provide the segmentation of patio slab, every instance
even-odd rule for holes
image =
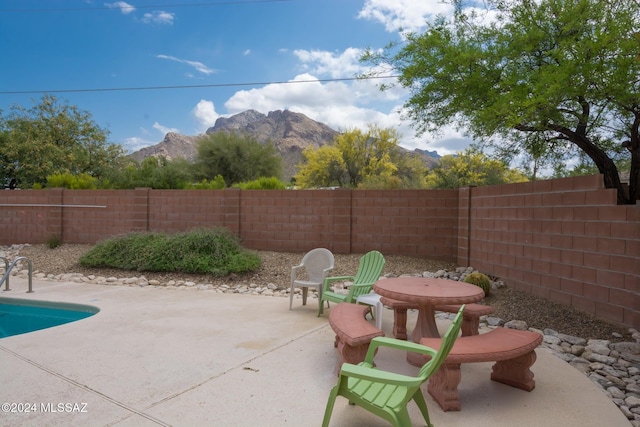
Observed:
[[[329,391],[336,381],[334,373],[337,355],[333,346],[334,336],[325,316],[318,318],[314,299],[305,307],[297,299],[291,312],[286,298],[224,294],[207,291],[108,286],[34,280],[35,293],[26,295],[26,280],[11,277],[11,292],[0,292],[1,297],[73,302],[98,306],[101,311],[90,318],[37,332],[0,339],[0,397],[3,402],[34,403],[38,410],[27,413],[0,413],[0,426],[307,426],[320,425]],[[437,426],[571,426],[600,425],[627,427],[631,425],[615,405],[585,376],[544,349],[540,349],[533,369],[537,389],[527,392],[490,381],[491,363],[463,365],[460,388],[461,412],[443,412],[424,390],[433,423]],[[385,422],[338,397],[332,418],[332,426],[386,426]],[[382,350],[377,357],[378,366],[410,374],[418,369],[406,363],[404,355]],[[85,404],[84,411],[50,411],[59,404]],[[386,310],[383,325],[384,332],[391,337],[392,312]],[[410,403],[411,418],[416,423],[422,419],[416,406]],[[408,325],[415,321],[410,315]]]

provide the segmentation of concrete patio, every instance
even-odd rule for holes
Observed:
[[[68,282],[34,281],[35,293],[26,294],[27,280],[11,277],[11,291],[0,293],[4,297],[72,302],[98,306],[101,311],[90,318],[49,329],[0,339],[0,401],[35,404],[36,411],[28,413],[0,413],[0,425],[5,426],[302,426],[320,426],[329,391],[336,381],[334,370],[337,357],[333,344],[334,336],[326,317],[316,318],[316,300],[305,306],[295,299],[293,311],[288,311],[288,299],[216,293],[212,291],[180,290],[81,284]],[[533,369],[537,387],[530,393],[490,381],[491,363],[463,365],[460,390],[461,412],[443,412],[424,390],[433,423],[437,426],[548,426],[591,426],[626,427],[630,424],[615,405],[585,376],[544,349],[540,349]],[[388,424],[339,398],[332,416],[332,426],[384,426]],[[417,369],[406,363],[404,354],[380,352],[377,359],[380,367],[411,374]],[[391,337],[392,311],[384,312],[383,331]],[[410,411],[414,424],[422,421],[417,407],[411,402]],[[58,403],[69,404],[59,411]]]

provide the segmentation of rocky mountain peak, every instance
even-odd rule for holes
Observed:
[[[262,120],[267,117],[265,115],[255,110],[247,110],[245,111],[227,118],[221,117],[217,119],[213,127],[209,128],[205,133],[208,134],[219,130],[234,131],[245,131],[245,129],[253,124]]]
[[[306,115],[288,110],[281,110],[271,111],[266,115],[254,110],[248,110],[227,118],[222,117],[217,119],[213,127],[207,128],[206,135],[221,131],[245,133],[262,143],[272,142],[283,159],[283,179],[288,182],[297,172],[297,167],[303,160],[302,151],[309,147],[316,148],[332,143],[338,132],[324,124],[310,119]],[[191,161],[195,160],[197,153],[197,140],[203,136],[188,136],[171,132],[166,134],[162,142],[153,146],[144,148],[131,154],[133,158],[140,162],[145,158],[151,156],[173,159],[181,157]],[[417,154],[422,154],[428,165],[430,160],[436,160],[416,149]]]
[[[147,157],[164,157],[169,160],[180,158],[184,158],[190,161],[195,160],[197,152],[196,143],[199,138],[198,136],[189,136],[183,135],[173,132],[168,132],[161,143],[151,146],[145,147],[129,155],[139,163]]]

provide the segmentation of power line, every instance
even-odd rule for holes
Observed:
[[[170,4],[156,5],[149,5],[135,6],[131,5],[127,6],[106,6],[67,8],[48,8],[26,9],[0,9],[0,12],[24,13],[39,12],[56,12],[79,11],[112,10],[117,9],[121,9],[133,11],[137,9],[167,8],[195,7],[245,4],[271,3],[282,2],[289,2],[294,0],[241,0],[239,1],[200,2],[196,3]]]
[[[65,89],[47,90],[32,90],[10,91],[0,91],[0,95],[30,94],[51,93],[72,93],[95,92],[137,91],[156,90],[205,88],[228,87],[253,86],[261,86],[275,84],[284,84],[319,83],[348,81],[382,79],[396,78],[401,76],[393,75],[386,76],[353,77],[349,78],[316,79],[304,80],[282,81],[260,82],[230,83],[211,84],[189,85],[150,86],[134,87],[98,88]]]

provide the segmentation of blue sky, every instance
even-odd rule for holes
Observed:
[[[159,143],[169,131],[196,136],[215,124],[216,119],[252,109],[262,112],[287,109],[302,113],[339,131],[354,128],[365,129],[370,123],[399,129],[403,147],[436,150],[442,155],[465,149],[470,141],[452,129],[443,129],[440,134],[417,137],[408,122],[401,120],[400,108],[408,93],[399,89],[381,94],[374,81],[326,81],[351,77],[366,70],[358,59],[366,48],[381,48],[389,42],[400,38],[399,29],[419,30],[438,13],[451,14],[451,8],[438,0],[262,0],[251,1],[113,0],[0,0],[0,109],[6,112],[14,103],[29,108],[47,92],[91,113],[95,122],[110,131],[110,141],[123,145],[128,152]],[[171,89],[143,89],[158,87],[178,87]],[[300,81],[294,84],[270,83]]]

